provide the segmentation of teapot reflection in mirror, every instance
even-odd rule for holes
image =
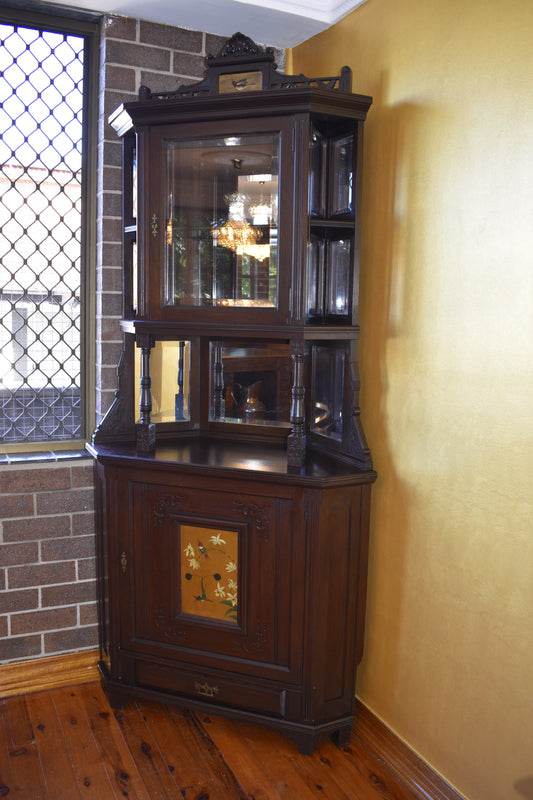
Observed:
[[[247,422],[252,422],[256,420],[264,419],[266,410],[265,406],[261,399],[261,393],[263,381],[259,380],[247,386],[242,386],[240,383],[236,382],[226,387],[226,413],[232,414],[241,418]]]

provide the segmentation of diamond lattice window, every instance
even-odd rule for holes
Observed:
[[[0,23],[0,439],[5,443],[69,440],[83,436],[81,393],[81,237],[84,47],[84,37],[53,31]]]

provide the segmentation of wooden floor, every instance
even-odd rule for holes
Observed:
[[[187,800],[325,800],[417,800],[378,759],[367,745],[354,735],[349,746],[340,750],[330,741],[323,742],[312,757],[300,755],[294,745],[282,735],[261,727],[144,701],[132,704],[122,711],[112,711],[98,682],[0,700],[0,797],[12,800],[75,800],[79,798],[145,800],[180,798]]]

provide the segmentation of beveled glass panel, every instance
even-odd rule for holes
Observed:
[[[331,216],[340,215],[351,215],[353,211],[353,201],[352,194],[353,172],[354,138],[352,134],[332,139],[331,146],[330,183],[330,212]]]
[[[345,353],[343,348],[314,345],[312,349],[312,367],[313,373],[312,396],[312,418],[310,426],[311,431],[338,440],[342,440],[343,418],[344,372]]]
[[[312,129],[309,154],[309,207],[311,216],[324,216],[325,212],[325,193],[326,141],[324,136],[315,128]]]
[[[238,611],[239,531],[230,529],[216,529],[211,527],[181,524],[180,531],[181,573],[181,613],[214,620],[225,621],[236,625],[238,621]]]
[[[306,291],[306,316],[309,318],[322,318],[324,311],[324,240],[317,236],[312,236],[308,244],[307,282]]]
[[[336,239],[328,241],[327,249],[328,275],[327,298],[327,312],[331,315],[345,316],[349,314],[350,306],[350,284],[352,273],[352,242],[350,238]]]
[[[288,343],[267,342],[259,344],[220,342],[211,342],[211,397],[210,420],[245,424],[250,423],[272,425],[289,422],[291,391],[291,362]]]
[[[190,306],[195,307],[218,306],[275,308],[278,303],[278,198],[280,133],[269,133],[193,140],[172,140],[166,143],[166,240],[164,301],[167,306]]]

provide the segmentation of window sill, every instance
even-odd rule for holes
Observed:
[[[54,462],[73,460],[87,459],[92,458],[87,451],[83,449],[77,450],[61,450],[57,451],[51,450],[39,451],[17,452],[0,454],[0,467],[13,464],[20,465],[33,463]]]

